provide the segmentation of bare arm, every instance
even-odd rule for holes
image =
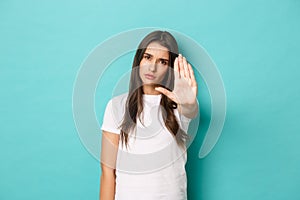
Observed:
[[[115,177],[116,161],[118,149],[119,139],[119,134],[116,134],[105,131],[103,131],[102,134],[102,138],[101,159],[101,169],[102,171],[100,181],[100,194],[99,196],[100,200],[114,200],[115,192]]]
[[[192,119],[192,118],[196,117],[198,113],[198,109],[199,109],[197,101],[193,102],[195,103],[187,104],[180,105],[179,103],[178,107],[179,113],[180,113],[187,117],[188,118]]]

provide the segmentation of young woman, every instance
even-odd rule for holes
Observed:
[[[186,174],[185,170],[186,156],[186,143],[188,139],[187,131],[190,120],[196,116],[198,111],[197,96],[197,86],[192,67],[182,55],[178,53],[178,48],[176,40],[168,31],[154,31],[146,36],[139,45],[134,58],[131,74],[129,92],[115,97],[108,102],[103,119],[102,132],[101,166],[102,170],[100,188],[100,200],[186,200]]]

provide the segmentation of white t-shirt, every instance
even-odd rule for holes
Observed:
[[[187,184],[185,166],[187,157],[186,150],[179,147],[173,134],[168,131],[162,119],[162,115],[163,109],[160,105],[161,95],[149,95],[143,94],[144,109],[141,115],[142,124],[138,118],[135,133],[129,133],[128,150],[123,144],[123,147],[120,139],[116,167],[116,185],[115,200],[187,200],[186,190]],[[125,106],[128,93],[124,93],[111,99],[107,104],[101,129],[116,134],[120,134],[120,125],[123,119],[126,107]],[[174,113],[181,128],[186,132],[190,123],[191,119],[179,114],[178,110],[175,108]]]

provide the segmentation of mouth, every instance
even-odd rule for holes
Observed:
[[[156,77],[153,75],[149,74],[145,74],[145,78],[149,80],[154,80]]]

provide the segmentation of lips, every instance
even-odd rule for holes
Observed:
[[[155,78],[155,76],[150,74],[145,74],[145,78],[150,80],[154,80]]]

